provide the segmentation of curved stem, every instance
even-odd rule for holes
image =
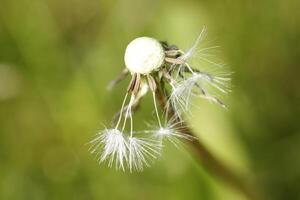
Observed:
[[[248,182],[247,182],[231,170],[226,166],[211,153],[200,140],[187,140],[190,146],[194,148],[196,155],[203,166],[205,167],[214,174],[220,177],[224,181],[229,184],[234,188],[244,194],[248,199],[253,200],[261,200],[263,199],[254,188],[250,186]],[[163,92],[162,88],[157,88],[156,93],[160,107],[164,109],[167,102],[167,100]],[[190,135],[194,137],[196,136],[191,129],[190,129],[186,123],[181,121],[181,125],[182,129],[182,133]],[[170,118],[175,115],[174,109],[170,105],[169,109],[169,113],[166,115]],[[179,121],[179,119],[176,120]]]

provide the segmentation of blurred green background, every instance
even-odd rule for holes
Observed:
[[[200,108],[189,118],[189,122],[208,149],[233,170],[254,182],[256,187],[269,199],[300,199],[300,76],[300,22],[299,1],[293,0],[285,1],[275,0],[249,1],[226,0],[222,1],[190,0],[183,1],[131,0],[107,1],[99,0],[0,0],[0,199],[7,200],[28,199],[32,200],[55,199],[89,200],[98,199],[146,199],[167,199],[171,200],[194,199],[212,200],[223,199],[246,199],[242,194],[236,191],[200,165],[189,148],[177,149],[170,145],[165,149],[163,157],[152,166],[141,173],[125,173],[99,165],[89,153],[87,143],[104,124],[108,126],[114,114],[120,108],[123,95],[129,80],[127,79],[110,92],[105,89],[108,82],[120,72],[124,65],[123,56],[126,45],[134,38],[140,36],[149,36],[175,44],[184,49],[192,43],[204,25],[208,28],[208,41],[221,46],[218,55],[234,72],[232,85],[233,91],[225,101],[230,108],[227,112],[215,105],[199,100]],[[148,113],[153,110],[149,95],[143,102],[141,109],[134,119],[137,127],[144,128],[144,121],[152,120]]]

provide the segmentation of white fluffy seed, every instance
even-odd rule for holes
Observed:
[[[157,69],[163,64],[165,56],[163,47],[162,46],[159,41],[155,39],[147,37],[140,37],[135,39],[129,43],[126,49],[124,58],[126,67],[128,68],[131,73],[133,73],[148,74]]]

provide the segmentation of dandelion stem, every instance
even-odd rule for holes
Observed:
[[[186,140],[194,149],[201,162],[201,164],[209,170],[214,174],[218,176],[233,187],[235,189],[239,191],[245,195],[248,199],[253,200],[260,200],[264,199],[260,195],[256,188],[255,188],[237,174],[235,173],[225,165],[212,154],[199,139],[197,140]],[[156,95],[158,99],[160,107],[163,109],[167,104],[167,99],[163,92],[163,89],[159,86],[156,91]],[[185,122],[177,118],[176,121],[179,122],[180,120],[180,126],[184,128],[181,129],[182,134],[186,134],[195,137],[195,135]],[[174,108],[169,104],[169,113],[166,114],[170,120],[175,114]]]

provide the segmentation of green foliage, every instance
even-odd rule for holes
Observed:
[[[204,24],[208,29],[210,45],[220,45],[222,54],[218,55],[227,63],[233,72],[233,91],[227,101],[230,111],[226,112],[217,106],[201,101],[199,110],[194,111],[194,115],[189,121],[209,149],[234,170],[255,182],[257,187],[271,199],[300,199],[300,173],[300,131],[299,127],[300,111],[299,69],[300,41],[300,14],[298,1],[265,0],[256,2],[248,1],[176,1],[130,0],[126,1],[76,0],[0,0],[0,199],[39,199],[169,199],[203,199],[207,200],[220,199],[244,199],[243,195],[231,189],[226,182],[221,181],[207,170],[202,168],[188,151],[175,149],[171,146],[165,150],[164,155],[154,166],[142,173],[123,173],[98,164],[88,152],[86,144],[104,124],[108,124],[120,107],[128,79],[111,92],[106,91],[106,84],[124,67],[123,54],[126,46],[133,38],[144,35],[178,44],[182,48],[188,47],[194,40]],[[136,116],[137,128],[143,128],[145,120],[151,119],[151,107],[146,98],[139,112]]]

